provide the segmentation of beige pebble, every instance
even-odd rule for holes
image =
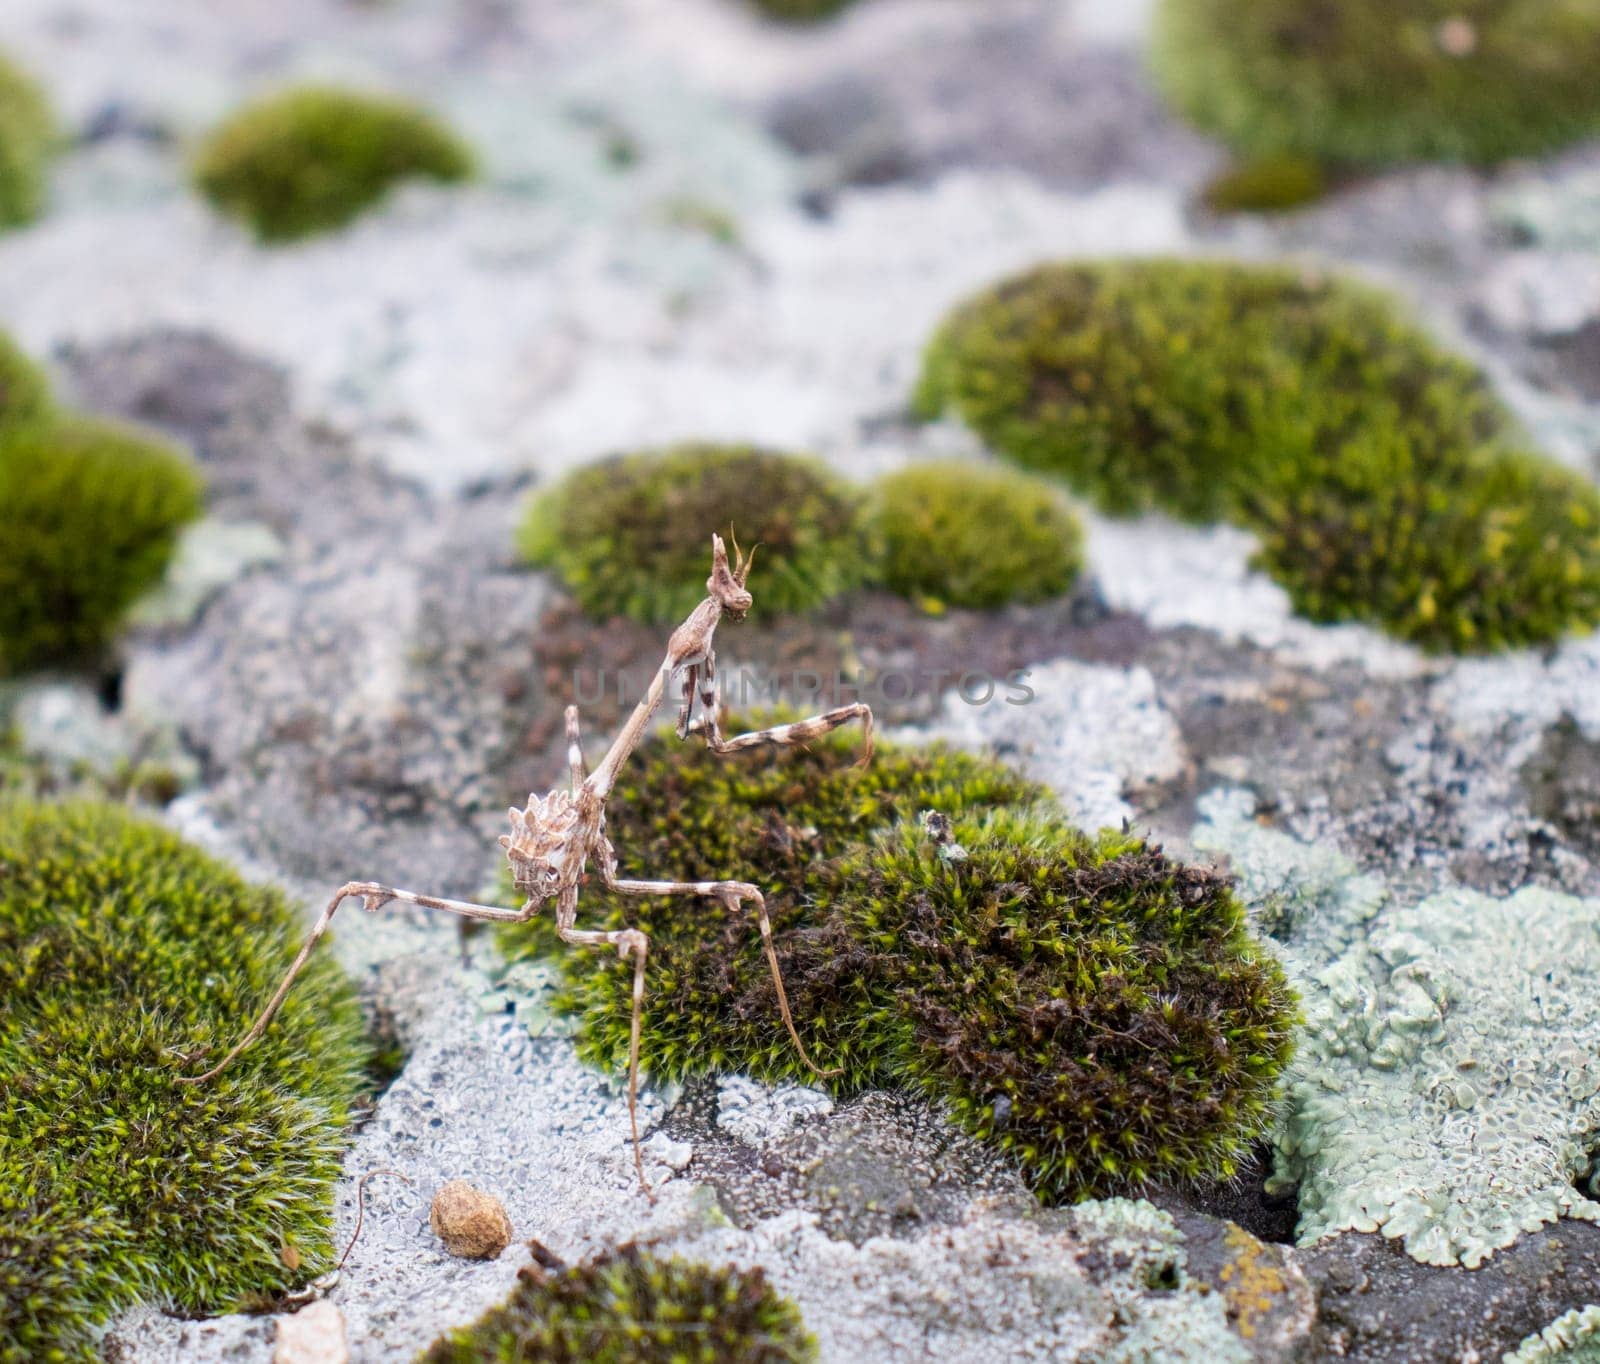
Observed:
[[[1470,20],[1461,16],[1447,18],[1438,27],[1436,36],[1439,47],[1450,57],[1463,58],[1472,55],[1478,44],[1478,36],[1476,28]]]
[[[512,1235],[511,1223],[502,1203],[492,1195],[479,1191],[465,1181],[458,1179],[448,1182],[439,1189],[433,1200],[430,1213],[430,1224],[451,1254],[465,1258],[488,1259],[498,1256],[509,1243]]]
[[[340,1310],[331,1301],[319,1300],[293,1314],[278,1317],[273,1364],[348,1364],[349,1356],[345,1335],[345,1324]]]

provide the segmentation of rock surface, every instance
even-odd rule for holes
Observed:
[[[983,457],[969,434],[905,418],[920,343],[950,302],[1038,258],[1156,251],[1332,260],[1406,293],[1440,335],[1478,356],[1550,454],[1600,473],[1600,395],[1593,389],[1595,149],[1499,174],[1421,168],[1356,183],[1283,220],[1214,219],[1191,205],[1222,153],[1169,118],[1141,75],[1142,2],[867,0],[817,31],[766,26],[733,0],[549,0],[522,7],[482,0],[244,0],[214,8],[168,0],[9,0],[0,39],[43,74],[78,140],[59,165],[50,215],[0,242],[0,323],[53,363],[75,403],[153,424],[193,447],[208,480],[208,516],[169,597],[131,633],[114,676],[2,703],[48,762],[116,765],[175,734],[194,789],[167,809],[174,825],[315,904],[352,875],[471,896],[491,877],[504,806],[557,779],[562,708],[581,679],[658,660],[657,632],[579,618],[554,585],[512,562],[510,529],[526,489],[602,452],[683,438],[755,440],[809,448],[856,478],[929,454]],[[140,1307],[111,1326],[106,1352],[125,1361],[267,1361],[292,1332],[339,1313],[352,1360],[403,1359],[503,1298],[524,1258],[456,1259],[429,1231],[428,1192],[461,1173],[502,1195],[510,1225],[569,1260],[633,1238],[706,1259],[762,1265],[819,1336],[824,1359],[1493,1360],[1539,1335],[1577,1340],[1600,1293],[1600,1233],[1592,1191],[1595,928],[1600,879],[1600,642],[1463,662],[1428,658],[1362,627],[1312,627],[1256,572],[1244,532],[1089,518],[1086,583],[1069,603],[925,621],[905,604],[866,592],[812,621],[753,620],[722,638],[724,667],[904,670],[915,682],[886,720],[1016,757],[1088,822],[1131,820],[1183,855],[1226,857],[1306,994],[1307,1030],[1275,1150],[1239,1185],[1041,1210],[1008,1164],[908,1096],[767,1089],[741,1077],[642,1096],[653,1204],[636,1193],[621,1084],[579,1064],[534,968],[502,979],[491,945],[435,918],[344,910],[332,945],[407,1058],[357,1136],[337,1198],[335,1244],[353,1235],[361,1176],[393,1169],[367,1185],[364,1229],[328,1299],[290,1316],[185,1321]],[[254,249],[184,189],[183,146],[249,89],[311,74],[401,87],[444,108],[483,152],[486,179],[465,192],[407,191],[346,233],[279,253]],[[1031,705],[970,705],[951,684],[965,672],[1030,673]],[[610,732],[614,703],[584,702],[589,734]]]

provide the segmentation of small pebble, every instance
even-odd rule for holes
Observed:
[[[502,1203],[492,1195],[479,1191],[465,1181],[457,1179],[448,1182],[439,1189],[433,1200],[430,1213],[430,1225],[450,1253],[462,1258],[490,1259],[499,1255],[510,1242],[512,1231],[510,1220]]]
[[[273,1364],[348,1364],[349,1356],[342,1313],[331,1301],[320,1300],[291,1315],[278,1316]]]
[[[693,1148],[691,1143],[674,1141],[659,1131],[643,1144],[643,1153],[650,1159],[661,1162],[675,1172],[680,1173],[687,1168],[693,1157]]]

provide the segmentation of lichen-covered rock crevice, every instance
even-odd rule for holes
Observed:
[[[1383,1231],[1422,1263],[1476,1266],[1526,1232],[1559,1217],[1600,1219],[1590,1182],[1600,1090],[1592,1059],[1600,1033],[1590,980],[1600,969],[1600,903],[1529,886],[1506,898],[1451,889],[1410,904],[1391,895],[1382,878],[1360,874],[1348,859],[1256,825],[1248,795],[1208,796],[1196,844],[1228,854],[1273,934],[1283,943],[1286,969],[1301,991],[1305,1020],[1286,1078],[1288,1101],[1275,1135],[1277,1181],[1297,1193],[1300,1241],[1308,1245],[1340,1230]]]

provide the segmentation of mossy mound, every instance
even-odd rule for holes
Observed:
[[[768,17],[783,23],[801,24],[814,23],[833,17],[853,4],[856,0],[745,0],[749,6]]]
[[[1052,484],[1001,467],[954,461],[941,461],[913,466],[878,480],[872,495],[872,523],[882,550],[880,574],[885,586],[902,595],[935,606],[996,607],[1012,602],[1035,602],[1068,592],[1082,567],[1082,526],[1063,495]]]
[[[7,523],[0,541],[0,674],[88,659],[104,646],[127,606],[160,580],[169,562],[181,527],[200,513],[202,487],[196,469],[179,451],[135,429],[95,420],[65,416],[0,429],[0,501]]]
[[[0,432],[23,425],[35,423],[50,415],[53,406],[49,381],[42,369],[5,334],[0,332]]]
[[[829,862],[874,831],[928,808],[948,814],[1043,800],[1047,793],[1002,765],[941,748],[913,749],[881,743],[869,768],[857,770],[861,733],[852,726],[824,737],[803,750],[751,751],[718,757],[702,747],[659,736],[646,740],[623,770],[607,807],[607,828],[624,875],[685,880],[745,879],[763,890],[796,1023],[819,1065],[845,1067],[839,1087],[846,1092],[873,1083],[879,1061],[839,997],[850,990],[853,949],[815,897]],[[641,928],[651,936],[647,1016],[640,1063],[654,1077],[668,1081],[733,1070],[769,1081],[814,1081],[777,1019],[776,997],[753,910],[731,915],[719,902],[694,898],[613,896],[593,879],[582,898],[584,921]],[[555,1007],[580,1019],[579,1050],[584,1059],[608,1071],[627,1065],[632,969],[610,955],[576,951],[559,943],[548,915],[528,923],[499,929],[500,950],[512,961],[550,958],[560,965],[564,984]],[[723,726],[730,734],[793,716],[731,716]],[[516,903],[507,872],[501,886],[506,903]]]
[[[283,242],[342,227],[382,200],[398,182],[422,178],[451,183],[469,178],[475,168],[471,152],[450,129],[424,109],[399,100],[312,85],[283,92],[239,110],[210,135],[194,163],[195,185],[220,211],[247,224],[262,242]]]
[[[1320,273],[1203,261],[1131,260],[1041,266],[986,290],[961,306],[945,321],[928,347],[915,406],[926,416],[953,409],[996,450],[1032,469],[1063,478],[1113,515],[1160,509],[1197,522],[1237,514],[1281,460],[1262,429],[1293,415],[1337,434],[1379,421],[1425,427],[1468,448],[1511,428],[1478,372],[1409,326],[1385,295]]]
[[[995,762],[953,752],[884,746],[864,772],[850,765],[858,749],[836,734],[803,753],[781,751],[720,758],[658,738],[643,746],[608,806],[609,829],[624,868],[652,877],[749,879],[765,891],[795,1023],[817,1063],[843,1072],[823,1082],[801,1062],[783,1028],[753,913],[730,915],[713,901],[608,897],[591,886],[583,909],[607,928],[633,924],[651,935],[641,1064],[658,1080],[737,1070],[771,1082],[826,1083],[842,1094],[880,1086],[913,1086],[947,1102],[968,1129],[1011,1150],[1042,1197],[1054,1199],[1131,1189],[1150,1179],[1225,1178],[1263,1128],[1274,1081],[1287,1057],[1292,1004],[1277,965],[1255,953],[1238,904],[1222,879],[1176,865],[1132,836],[1108,832],[1091,839],[1067,827],[1041,790]],[[515,959],[551,958],[561,975],[554,1008],[579,1017],[579,1053],[609,1071],[627,1064],[632,970],[623,962],[562,947],[544,920],[501,931],[502,950]],[[924,834],[916,819],[926,809],[949,815],[967,855],[960,861]]]
[[[92,1359],[95,1325],[141,1299],[196,1313],[224,1310],[287,1289],[329,1265],[331,1204],[350,1106],[361,1092],[366,1055],[355,994],[326,954],[313,959],[269,1034],[216,1081],[199,1087],[176,1085],[185,1054],[233,1040],[280,979],[298,943],[298,918],[277,892],[247,885],[235,872],[117,806],[87,803],[57,806],[9,801],[0,806],[0,1359]]]
[[[46,171],[57,136],[54,116],[42,88],[24,71],[0,54],[0,230],[25,224],[36,218],[43,209],[46,195]]]
[[[525,1270],[509,1299],[472,1325],[442,1338],[420,1357],[419,1364],[677,1364],[807,1364],[817,1353],[794,1305],[770,1288],[761,1269],[720,1268],[656,1255],[629,1245],[591,1263],[546,1274]]]
[[[1261,529],[1258,563],[1285,587],[1297,611],[1318,621],[1380,621],[1393,633],[1433,649],[1470,653],[1541,643],[1600,620],[1600,490],[1585,479],[1544,460],[1511,450],[1464,462],[1450,454],[1387,433],[1349,441],[1305,464],[1300,481],[1267,498],[1253,523]]]
[[[1593,594],[1600,553],[1591,529],[1600,501],[1588,482],[1515,451],[1517,427],[1473,367],[1434,344],[1378,292],[1312,272],[1200,262],[1155,260],[1044,266],[1002,283],[957,308],[930,343],[915,405],[924,416],[952,409],[999,452],[1034,470],[1059,476],[1113,515],[1159,509],[1195,522],[1227,519],[1257,531],[1267,543],[1260,560],[1314,620],[1370,620],[1429,649],[1485,648],[1541,642],[1596,622]],[[1537,568],[1537,551],[1555,556],[1557,581]],[[1522,500],[1496,507],[1490,493]]]
[[[1134,835],[1107,829],[1093,838],[1065,825],[1054,812],[1014,810],[957,819],[951,833],[962,854],[953,857],[916,825],[902,825],[845,857],[835,869],[831,899],[869,955],[863,974],[875,1004],[864,1027],[881,1038],[887,1074],[949,1104],[962,1126],[1014,1153],[1036,1192],[1052,1201],[1165,1182],[1229,1178],[1267,1127],[1276,1080],[1289,1058],[1293,1000],[1279,965],[1255,945],[1226,877],[1175,863]]]
[[[1256,159],[1232,168],[1217,177],[1206,186],[1202,196],[1205,206],[1217,213],[1281,213],[1303,207],[1323,198],[1328,189],[1327,175],[1318,163],[1306,157],[1287,154],[1279,154]]]
[[[1157,24],[1153,59],[1159,79],[1180,111],[1249,157],[1289,152],[1335,162],[1377,164],[1416,160],[1489,162],[1541,153],[1600,131],[1600,6],[1593,0],[1409,0],[1399,8],[1388,0],[1165,0]]]
[[[758,581],[751,581],[759,613],[811,610],[864,581],[874,567],[862,538],[859,496],[815,461],[746,446],[684,445],[661,451],[618,456],[580,468],[533,499],[519,532],[519,546],[527,562],[555,569],[584,610],[597,617],[619,614],[649,623],[676,623],[704,599],[712,531],[748,546],[759,543]]]

